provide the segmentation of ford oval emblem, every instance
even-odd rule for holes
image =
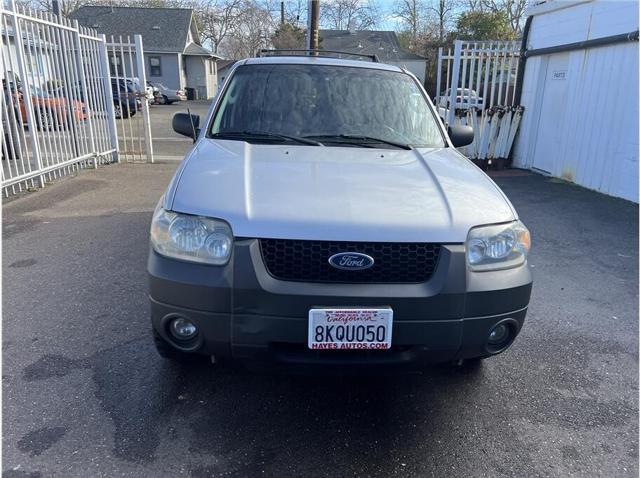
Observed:
[[[362,270],[370,268],[374,265],[374,259],[370,256],[365,254],[354,252],[343,252],[332,255],[328,260],[329,264],[335,268],[345,270]]]

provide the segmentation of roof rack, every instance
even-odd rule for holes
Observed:
[[[379,61],[378,56],[374,54],[354,53],[341,51],[318,49],[260,49],[257,53],[257,57],[278,56],[320,56],[334,58],[342,58],[341,54],[350,57],[366,58],[373,62],[378,63]]]

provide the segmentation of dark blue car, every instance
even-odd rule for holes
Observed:
[[[111,84],[113,93],[114,109],[114,114],[117,119],[123,118],[127,118],[134,115],[138,109],[135,90],[131,84],[122,79],[111,78]]]

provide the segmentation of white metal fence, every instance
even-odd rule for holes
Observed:
[[[141,35],[136,35],[133,42],[130,37],[110,36],[106,44],[106,48],[110,71],[111,85],[114,92],[114,99],[115,117],[119,119],[116,127],[118,139],[118,150],[120,158],[129,161],[146,161],[153,162],[153,150],[151,138],[149,107],[149,100],[153,99],[152,89],[147,92],[145,68]]]
[[[109,59],[114,49],[113,42],[108,44],[104,35],[99,35],[93,30],[79,26],[77,22],[43,12],[20,9],[13,0],[7,5],[0,5],[0,74],[3,90],[0,100],[2,151],[1,185],[5,197],[27,189],[42,187],[48,182],[88,166],[94,167],[123,159],[152,158],[148,104],[143,94],[138,93],[133,85],[132,69],[119,68],[112,76]],[[128,51],[128,60],[141,62],[136,76],[144,91],[145,79],[141,40],[138,35],[135,41],[117,45],[122,52]],[[130,146],[134,128],[148,132],[142,148],[142,142],[134,149]],[[132,117],[139,111],[142,121],[133,122]],[[130,108],[127,115],[122,112],[123,104]],[[145,123],[144,127],[138,127],[136,123]]]
[[[467,124],[474,127],[475,138],[473,143],[461,150],[470,158],[491,162],[497,159],[503,160],[508,157],[515,138],[523,111],[522,107],[516,104],[516,88],[520,51],[520,42],[506,41],[478,42],[455,41],[453,52],[449,48],[446,54],[441,47],[438,56],[436,105],[443,120],[448,124]]]

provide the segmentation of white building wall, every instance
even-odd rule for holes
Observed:
[[[419,79],[422,84],[425,80],[426,64],[426,60],[400,60],[398,61],[388,61],[388,63],[403,68],[405,68]]]
[[[604,193],[638,202],[638,88],[638,42],[627,42],[607,46],[534,57],[527,59],[521,102],[525,109],[513,156],[515,166],[537,169]],[[637,6],[636,2],[625,2],[597,0],[588,2],[573,2],[571,7],[540,13],[533,18],[529,38],[528,49],[543,48],[638,30]],[[556,0],[532,9],[533,13],[542,8],[549,10],[554,4],[569,5]]]
[[[551,0],[545,3],[530,8],[527,13],[534,16],[528,40],[528,48],[534,49],[570,43],[625,33],[638,29],[638,2],[626,0]]]
[[[183,87],[183,83],[181,81],[179,59],[179,55],[175,53],[165,54],[167,53],[158,53],[148,52],[144,52],[146,66],[146,76],[149,81],[161,83],[171,89],[179,89]],[[161,76],[152,76],[151,73],[152,69],[151,68],[149,57],[160,57],[161,61]]]
[[[217,78],[217,64],[216,59],[210,58],[206,60],[206,71],[207,75],[206,79],[207,87],[207,100],[216,96],[217,90],[218,79]]]
[[[43,87],[42,82],[48,80],[55,79],[51,69],[53,62],[51,57],[58,48],[56,45],[48,44],[48,48],[31,48],[30,53],[27,46],[23,41],[23,47],[25,62],[30,60],[30,64],[25,65],[29,76],[26,79],[21,77],[17,56],[15,38],[9,35],[9,43],[2,42],[1,47],[1,57],[6,63],[6,70],[10,72],[22,82],[28,81],[29,84],[39,87]],[[4,79],[4,68],[0,66],[0,79]]]

